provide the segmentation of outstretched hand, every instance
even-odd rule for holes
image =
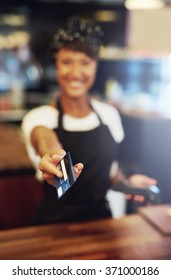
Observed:
[[[46,154],[42,157],[39,166],[40,171],[41,169],[42,174],[42,178],[49,184],[55,187],[56,183],[55,180],[55,176],[62,178],[63,175],[59,168],[57,166],[61,159],[65,156],[66,152],[62,149],[56,149],[58,150],[53,150]],[[76,178],[78,178],[82,171],[84,167],[82,163],[78,163],[74,165],[74,170]]]

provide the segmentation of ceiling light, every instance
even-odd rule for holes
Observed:
[[[23,26],[27,24],[27,17],[25,15],[9,14],[2,14],[0,20],[0,25],[4,25],[17,26]]]
[[[131,10],[132,9],[159,9],[164,7],[165,5],[163,1],[161,0],[126,0],[125,2],[125,6],[126,8]]]

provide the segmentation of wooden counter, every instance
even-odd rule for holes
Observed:
[[[133,214],[117,220],[111,219],[73,224],[48,225],[0,231],[0,259],[7,259],[16,260],[27,259],[31,260],[38,259],[57,260],[70,259],[74,260],[99,259],[116,259],[120,260],[147,259],[171,259],[171,235],[163,235],[138,214]]]

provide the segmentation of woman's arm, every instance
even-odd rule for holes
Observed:
[[[39,166],[39,168],[42,172],[42,175],[43,179],[47,181],[50,185],[55,186],[55,180],[54,176],[58,176],[60,179],[63,175],[62,173],[57,167],[57,165],[61,159],[65,156],[66,152],[62,148],[62,146],[55,132],[52,130],[46,127],[42,126],[37,126],[32,130],[31,135],[31,142],[37,153],[39,154],[41,158]],[[79,176],[83,168],[83,164],[81,163],[77,163],[74,167],[76,178]]]
[[[47,127],[43,126],[37,126],[32,130],[31,135],[31,142],[36,151],[41,157],[43,156],[51,150],[62,149],[62,146],[55,132]]]

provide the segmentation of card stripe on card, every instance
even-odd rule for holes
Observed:
[[[67,174],[64,160],[62,158],[61,163],[61,165],[63,174],[64,180],[67,180],[68,178]]]

